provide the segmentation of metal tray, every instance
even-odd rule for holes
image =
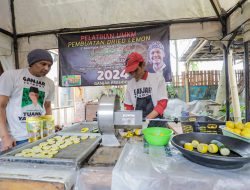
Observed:
[[[83,141],[81,140],[79,144],[73,144],[61,150],[52,158],[36,158],[16,157],[14,156],[15,154],[20,152],[25,149],[31,148],[35,146],[36,146],[42,142],[44,142],[48,139],[58,135],[64,136],[65,135],[71,135],[69,134],[64,134],[59,132],[59,133],[51,135],[47,137],[33,143],[30,143],[20,147],[18,147],[0,156],[0,160],[2,161],[15,162],[20,162],[44,164],[66,165],[72,165],[78,167],[96,148],[100,143],[101,139],[101,135],[97,134],[95,134],[96,138],[95,139],[91,139],[89,138]],[[83,136],[87,134],[79,133],[78,134],[74,133],[74,135],[79,136]]]
[[[246,164],[250,162],[250,144],[244,141],[234,138],[226,136],[216,134],[198,133],[188,133],[184,134],[180,134],[173,137],[171,141],[171,144],[177,148],[184,156],[185,157],[191,161],[204,166],[216,168],[221,169],[230,169],[239,168]],[[188,142],[190,142],[194,139],[207,144],[213,140],[218,140],[224,144],[225,146],[229,148],[231,152],[229,156],[222,156],[218,154],[202,154],[196,151],[190,151],[183,148],[183,145]]]
[[[90,132],[94,129],[98,129],[98,123],[96,122],[79,122],[81,123],[76,123],[71,126],[65,127],[66,128],[59,132],[63,134],[66,133],[71,133],[69,134],[77,133],[81,133],[81,129],[85,127],[89,128],[89,129],[88,133],[84,133],[84,134],[88,134],[88,135],[92,136],[93,133]],[[94,134],[96,134],[95,132]]]

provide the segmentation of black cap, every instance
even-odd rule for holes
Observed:
[[[53,63],[53,59],[51,55],[48,51],[41,49],[34,49],[36,50],[32,50],[28,55],[27,58],[29,66],[30,66],[35,63],[41,61],[51,61],[49,62]]]

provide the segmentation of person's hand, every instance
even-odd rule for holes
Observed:
[[[62,130],[62,126],[58,125],[55,125],[55,132],[61,131]]]
[[[16,141],[9,135],[5,135],[7,136],[3,136],[2,139],[2,146],[1,151],[5,151],[9,149],[14,147],[15,145],[16,147]]]
[[[159,114],[157,111],[153,110],[153,111],[149,113],[146,117],[146,119],[155,119]]]

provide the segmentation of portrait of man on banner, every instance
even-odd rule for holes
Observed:
[[[158,73],[163,75],[164,77],[166,82],[170,82],[172,80],[171,71],[171,67],[170,63],[166,57],[167,53],[164,46],[162,42],[158,41],[152,41],[148,46],[148,61],[147,70],[152,73]]]

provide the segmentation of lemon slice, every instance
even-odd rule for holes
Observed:
[[[89,131],[89,128],[85,127],[80,130],[82,131],[80,132],[85,133]]]
[[[36,155],[35,153],[33,157],[36,158],[42,158],[42,153],[37,153]]]
[[[65,143],[65,141],[61,140],[60,140],[56,142],[56,145],[60,145]]]
[[[79,137],[77,136],[72,136],[71,135],[70,140],[73,140]]]
[[[43,142],[39,144],[40,147],[47,146],[49,144],[47,142]]]
[[[22,153],[19,153],[15,154],[15,157],[22,157],[24,155]]]
[[[56,136],[52,138],[56,140],[61,140],[62,138],[62,136]]]
[[[32,157],[32,153],[23,153],[23,157]]]
[[[43,146],[42,149],[44,150],[48,150],[52,147],[49,145],[45,146]]]
[[[55,145],[53,145],[50,150],[52,151],[56,151],[59,150],[59,147]]]
[[[41,153],[39,152],[43,152],[42,151],[41,147],[40,149],[35,149],[32,151],[36,154]]]
[[[81,140],[85,140],[88,139],[88,135],[84,135],[86,136],[83,136],[82,135]]]
[[[35,147],[32,147],[32,149],[34,153],[38,153],[42,151],[41,147],[37,146],[33,146]]]
[[[45,158],[53,158],[53,154],[47,154],[43,155],[44,157]]]
[[[61,150],[62,149],[63,149],[67,147],[69,145],[65,144],[63,144],[59,146]]]
[[[65,144],[70,145],[74,144],[73,143],[72,141],[66,141]]]
[[[74,140],[73,143],[75,144],[79,144],[80,142],[80,140]]]
[[[140,136],[141,134],[141,129],[135,129],[135,132],[134,130],[135,135]]]
[[[62,136],[62,138],[60,139],[64,140],[69,138],[71,136]]]
[[[54,155],[55,155],[59,152],[56,150],[52,150],[54,151],[51,151],[47,154],[51,155],[49,154]]]
[[[28,154],[34,151],[31,149],[25,149],[23,150],[22,151],[23,154]]]
[[[193,147],[192,143],[185,143],[184,145],[184,149],[191,151],[193,151]]]

